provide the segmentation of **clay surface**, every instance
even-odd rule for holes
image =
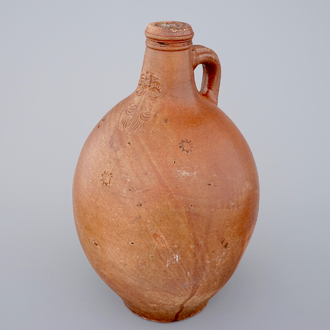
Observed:
[[[178,22],[158,22],[149,24],[146,31],[147,45],[141,74],[135,91],[106,114],[91,132],[82,150],[76,169],[73,186],[74,217],[79,238],[86,256],[97,273],[124,301],[127,307],[143,318],[160,322],[172,322],[193,316],[204,308],[210,298],[222,288],[235,271],[251,237],[257,218],[259,195],[258,177],[254,159],[247,143],[237,127],[217,106],[221,70],[219,60],[213,51],[205,47],[192,45],[193,32],[189,24]],[[203,79],[201,91],[197,90],[194,78],[194,67],[203,64]]]

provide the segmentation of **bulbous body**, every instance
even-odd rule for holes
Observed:
[[[217,91],[213,93],[212,86],[217,84],[217,72],[212,71],[213,65],[206,61],[204,76],[204,94],[196,89],[193,72],[196,49],[190,44],[178,49],[162,49],[162,44],[150,46],[148,42],[141,76],[136,90],[107,113],[92,131],[83,148],[75,172],[73,188],[74,215],[78,235],[86,256],[97,273],[124,301],[133,312],[147,319],[162,322],[170,322],[187,318],[201,311],[209,300],[229,279],[237,267],[252,234],[257,217],[259,194],[258,179],[254,159],[244,138],[234,124],[216,105]],[[159,35],[168,33],[166,24],[180,24],[167,22],[156,25],[158,36],[153,39],[148,36],[151,43],[160,40]]]

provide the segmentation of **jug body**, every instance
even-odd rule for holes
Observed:
[[[150,24],[146,29],[147,46],[141,75],[136,90],[107,113],[91,132],[81,152],[75,173],[73,187],[73,199],[75,223],[80,241],[86,256],[97,273],[123,300],[127,307],[143,318],[160,322],[172,322],[192,316],[202,310],[210,298],[222,288],[236,269],[249,241],[256,223],[259,199],[259,190],[257,170],[250,148],[237,127],[217,106],[217,102],[220,80],[220,64],[215,53],[205,47],[192,45],[193,32],[188,24],[176,22],[160,22]],[[194,79],[194,68],[201,63],[204,69],[201,92],[197,90]]]

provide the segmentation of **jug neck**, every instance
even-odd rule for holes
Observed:
[[[147,47],[145,53],[141,75],[149,74],[153,75],[159,84],[161,89],[172,95],[180,94],[181,96],[183,91],[187,93],[192,90],[196,91],[192,61],[192,57],[191,48],[183,51],[173,51],[169,52],[165,51],[154,50]]]
[[[182,22],[156,22],[148,25],[145,32],[146,38],[146,49],[142,69],[142,73],[141,78],[146,79],[147,75],[163,92],[170,95],[183,97],[186,95],[197,92],[194,77],[191,46],[192,48],[192,43],[193,31],[190,25]]]

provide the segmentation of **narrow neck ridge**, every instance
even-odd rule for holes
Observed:
[[[163,21],[161,22],[156,22],[150,23],[147,27],[145,31],[146,38],[146,46],[152,49],[159,50],[169,51],[173,51],[184,50],[190,48],[192,44],[192,40],[194,33],[190,25],[186,23],[174,21]]]

